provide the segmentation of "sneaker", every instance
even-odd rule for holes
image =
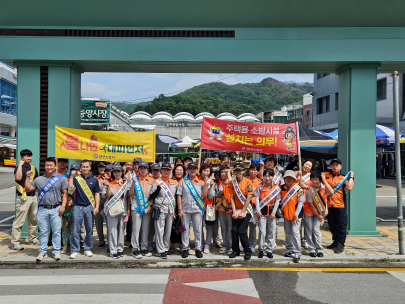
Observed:
[[[297,256],[293,258],[293,262],[295,263],[299,263],[300,260],[300,256]]]
[[[292,252],[286,252],[284,256],[287,257],[292,257]]]
[[[142,249],[141,253],[144,254],[145,257],[149,257],[152,256],[152,252],[151,251],[143,250]]]
[[[329,249],[334,249],[337,245],[337,243],[333,242],[333,243],[327,246],[326,248]]]
[[[183,250],[182,253],[182,258],[187,258],[189,255],[189,250]]]
[[[205,254],[209,254],[210,252],[210,246],[207,244],[205,244],[204,247],[204,252]]]
[[[94,254],[90,251],[84,251],[84,255],[87,257],[92,257],[93,255]]]
[[[221,254],[223,254],[227,253],[227,248],[223,247],[219,250],[220,255]]]
[[[244,250],[244,249],[241,245],[240,247],[240,252],[243,252]]]
[[[308,244],[304,239],[303,243],[303,247],[306,249],[308,249]]]
[[[57,261],[61,260],[61,256],[60,252],[55,252],[57,253],[53,254],[53,259],[54,257],[55,261]]]
[[[119,252],[117,253],[119,257],[123,257],[124,255],[124,253],[123,252]]]
[[[323,257],[324,256],[323,252],[318,252],[317,255],[317,257]]]
[[[343,252],[344,250],[344,245],[340,243],[338,243],[336,247],[334,249],[334,253],[339,254]]]
[[[240,256],[240,252],[232,252],[229,256],[229,258],[235,258],[236,256]]]
[[[263,258],[264,254],[264,252],[263,251],[259,251],[258,258]]]
[[[119,257],[117,253],[113,254],[111,254],[108,256],[114,259],[118,259]]]
[[[310,252],[309,255],[311,257],[315,257],[318,255],[314,252]]]
[[[132,252],[132,256],[137,259],[141,259],[142,257],[142,255],[139,250],[135,249],[137,250],[135,250]]]
[[[199,250],[195,250],[195,256],[198,258],[202,258],[203,256],[202,252]]]
[[[45,253],[39,253],[39,255],[37,257],[36,262],[40,262],[47,257],[47,254]]]
[[[233,251],[231,247],[228,251],[228,255],[232,254]]]
[[[79,256],[79,252],[73,252],[70,256],[69,258],[72,259],[74,259],[78,257]]]
[[[250,259],[251,259],[251,253],[246,252],[244,256],[244,260],[246,261]]]
[[[272,252],[268,252],[267,255],[268,258],[272,259],[273,257],[273,256]]]
[[[255,248],[253,247],[251,247],[251,253],[255,253]]]
[[[63,247],[62,251],[61,249],[61,254],[66,254],[68,250],[68,248],[67,247]]]
[[[161,253],[160,256],[161,259],[167,259],[167,253],[165,252],[163,253]]]
[[[104,248],[105,244],[105,242],[101,243],[98,245],[98,248]]]
[[[25,249],[19,244],[14,244],[16,245],[12,246],[12,250],[21,251]]]
[[[33,239],[33,240],[29,242],[29,244],[36,245],[40,245],[40,243],[38,239]]]

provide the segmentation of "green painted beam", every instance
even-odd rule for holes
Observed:
[[[40,66],[26,66],[22,65],[18,67],[18,79],[17,94],[18,98],[17,109],[18,114],[17,119],[17,163],[18,165],[20,151],[24,149],[30,149],[33,153],[33,159],[32,163],[37,169],[39,172],[39,154],[40,132]],[[21,236],[22,239],[28,237],[28,225],[26,220],[23,226]]]
[[[375,165],[376,146],[375,142],[376,132],[375,128],[376,122],[376,89],[377,65],[368,67],[356,64],[358,65],[346,66],[339,70],[339,146],[338,153],[339,157],[342,161],[343,167],[342,174],[350,170],[354,172],[355,179],[354,184],[354,189],[348,193],[348,235],[365,235],[376,236],[380,234],[376,229],[376,193],[375,186],[376,182]]]
[[[89,0],[85,1],[75,0],[65,1],[37,0],[33,2],[28,0],[2,1],[0,13],[0,25],[31,26],[95,26],[99,27],[108,26],[116,27],[121,26],[128,27],[132,26],[145,27],[278,27],[298,27],[341,26],[392,27],[405,25],[403,0],[392,0],[388,2],[383,0],[348,0],[332,1],[310,0],[303,1],[297,0],[282,1],[276,0],[201,0],[197,1],[183,0],[155,0],[151,1],[131,0],[112,1],[104,0]]]

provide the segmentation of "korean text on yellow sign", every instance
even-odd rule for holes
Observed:
[[[103,131],[94,131],[65,128],[55,126],[55,156],[60,158],[79,159],[86,159],[98,161],[133,161],[134,158],[138,157],[147,162],[154,162],[155,158],[155,132],[125,132]]]

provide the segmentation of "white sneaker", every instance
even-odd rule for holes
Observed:
[[[221,254],[225,254],[227,252],[227,248],[226,247],[222,247],[221,249],[220,247],[219,253]]]
[[[255,253],[256,252],[255,248],[252,247],[251,250],[252,253]]]
[[[53,256],[55,260],[56,261],[57,261],[61,260],[61,256],[60,252],[56,252]]]
[[[244,250],[244,249],[241,245],[240,247],[240,252],[243,252]]]
[[[228,254],[232,254],[233,251],[231,247],[228,251]]]
[[[39,262],[46,258],[47,256],[47,254],[45,253],[39,253],[39,255],[37,257],[36,261]]]
[[[94,254],[90,251],[84,251],[84,255],[87,257],[92,257],[93,255]]]
[[[304,248],[307,249],[308,249],[308,244],[304,239]]]
[[[207,244],[205,244],[204,247],[204,253],[209,254],[210,252],[210,246]]]
[[[79,255],[79,253],[78,252],[74,252],[70,255],[70,259],[74,259],[78,257]]]
[[[38,239],[34,239],[28,243],[31,243],[29,244],[36,245],[40,245],[40,243]]]

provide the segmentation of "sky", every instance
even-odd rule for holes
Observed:
[[[313,74],[210,74],[202,73],[198,74],[174,73],[85,73],[82,75],[81,92],[82,97],[92,97],[108,99],[112,101],[130,101],[135,103],[152,100],[160,94],[164,94],[167,96],[174,95],[194,86],[217,81],[221,81],[226,84],[247,83],[259,82],[265,78],[271,77],[280,81],[313,82],[314,77]]]

